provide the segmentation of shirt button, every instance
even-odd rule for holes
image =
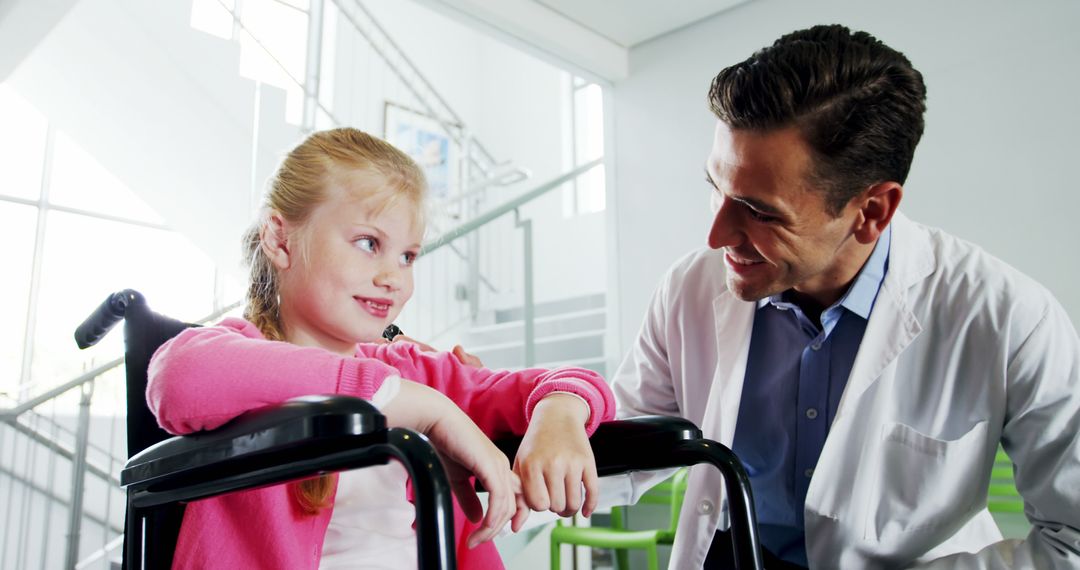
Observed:
[[[707,500],[702,500],[699,504],[697,509],[699,513],[703,515],[707,515],[711,514],[714,510],[714,505],[711,501]]]
[[[809,419],[815,419],[818,415],[818,411],[814,408],[808,408],[805,413],[806,417]]]
[[[804,471],[804,476],[807,478],[811,478],[814,472],[814,468],[809,468]]]
[[[815,342],[815,343],[811,345],[812,350],[817,351],[823,346],[820,342]]]

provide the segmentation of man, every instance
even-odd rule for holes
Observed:
[[[716,215],[705,247],[678,261],[659,285],[637,341],[614,378],[622,416],[656,413],[685,416],[739,455],[751,478],[767,568],[864,568],[887,567],[964,568],[1080,568],[1080,341],[1064,310],[1043,287],[973,245],[908,220],[898,210],[914,151],[923,131],[925,92],[922,77],[904,56],[867,34],[836,26],[819,26],[789,34],[714,78],[708,101],[719,120],[705,170]],[[696,468],[692,472],[672,556],[671,568],[727,567],[730,550],[720,476],[711,468]],[[1025,541],[1005,541],[985,507],[990,470],[999,441],[1015,464],[1016,482],[1033,528]]]

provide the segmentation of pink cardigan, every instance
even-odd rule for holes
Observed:
[[[394,375],[425,384],[447,395],[491,437],[524,433],[535,404],[552,392],[569,392],[583,397],[592,409],[586,431],[591,434],[601,422],[614,417],[614,399],[605,381],[594,372],[579,368],[533,369],[511,372],[469,367],[447,352],[423,352],[414,343],[358,344],[355,357],[343,357],[321,349],[267,341],[254,325],[243,319],[230,318],[213,327],[187,329],[158,349],[150,362],[147,400],[161,427],[173,434],[184,434],[213,429],[244,412],[308,394],[341,394],[370,399],[387,376]],[[331,509],[312,516],[301,513],[284,484],[192,502],[186,508],[172,568],[317,568]],[[456,525],[460,568],[488,568],[500,562],[491,542],[469,551],[463,545],[465,536],[460,518]]]

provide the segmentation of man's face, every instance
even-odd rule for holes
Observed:
[[[851,259],[859,245],[850,233],[860,212],[851,203],[836,217],[829,212],[822,192],[810,186],[812,153],[795,127],[765,131],[733,129],[718,120],[712,149],[706,165],[706,175],[714,188],[713,203],[715,218],[707,240],[711,249],[724,249],[727,286],[741,300],[754,301],[791,289],[808,296],[826,306],[835,301],[853,276]]]

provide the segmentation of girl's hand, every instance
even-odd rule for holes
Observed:
[[[520,477],[525,505],[534,510],[541,511],[549,510],[563,516],[571,516],[580,509],[585,517],[591,515],[598,503],[598,480],[595,461],[585,428],[590,410],[582,400],[569,394],[554,393],[544,398],[535,408],[531,420],[516,457],[513,471]],[[512,527],[516,532],[524,521],[515,517]],[[585,488],[584,507],[581,489],[583,483]]]
[[[468,538],[467,547],[472,548],[495,537],[512,517],[523,522],[529,511],[516,499],[521,492],[521,485],[517,476],[511,471],[506,457],[459,407],[442,394],[429,387],[409,381],[402,381],[400,393],[383,410],[389,424],[417,430],[429,437],[443,460],[451,487],[467,517],[474,522],[483,521],[479,528]],[[488,508],[485,514],[471,481],[470,476],[477,476],[489,493]]]

